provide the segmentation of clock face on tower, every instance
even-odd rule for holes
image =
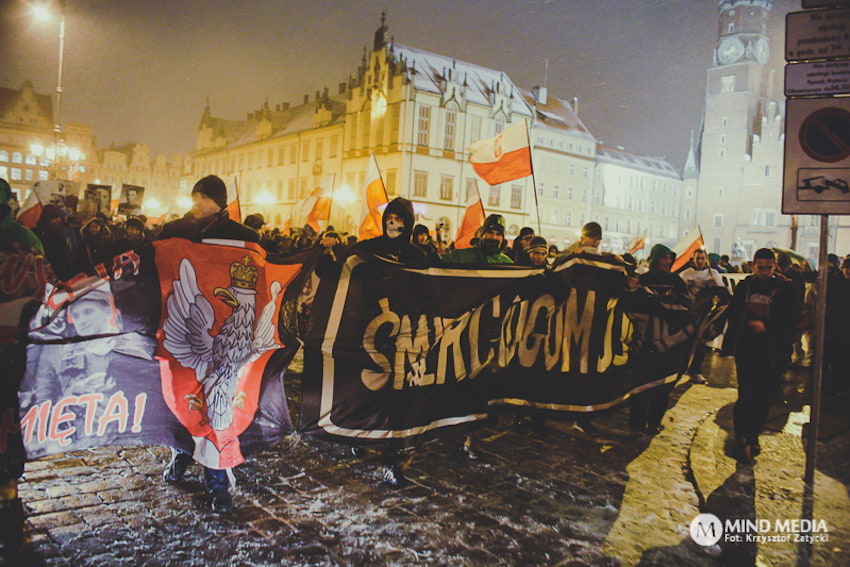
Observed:
[[[753,48],[753,53],[754,57],[758,63],[762,64],[766,64],[768,61],[770,53],[769,52],[769,46],[768,41],[764,38],[760,38],[755,44]]]
[[[745,46],[741,39],[737,37],[725,37],[720,42],[717,49],[717,59],[720,64],[731,64],[741,59],[745,52]]]

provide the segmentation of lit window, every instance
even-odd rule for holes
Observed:
[[[430,114],[431,107],[427,106],[421,106],[419,109],[418,125],[417,144],[421,146],[427,146],[429,142]]]
[[[500,207],[501,193],[501,185],[495,185],[490,187],[490,191],[488,201],[488,206],[493,207]]]
[[[11,179],[14,180],[21,180],[22,176],[21,169],[19,168],[12,168],[11,171]]]
[[[415,171],[414,176],[414,197],[427,197],[428,172],[422,171]]]
[[[23,163],[23,156],[21,152],[14,152],[12,155],[12,163]]]
[[[451,201],[453,198],[453,176],[443,175],[442,174],[440,182],[440,199],[445,200]]]
[[[522,185],[512,185],[511,190],[511,208],[516,209],[522,209],[522,195],[523,189]]]
[[[35,156],[31,154],[27,154],[25,158],[25,163],[28,165],[36,165],[37,160]]]
[[[713,218],[713,227],[716,228],[722,228],[723,226],[723,215],[721,214],[715,214]]]
[[[0,150],[0,161],[4,162],[8,162],[9,160],[9,156],[8,152],[4,150]]]
[[[446,115],[444,143],[444,148],[450,150],[454,150],[455,144],[455,133],[456,129],[457,111],[453,106],[446,109]]]
[[[386,172],[386,188],[388,196],[396,195],[396,189],[397,169],[387,169]]]

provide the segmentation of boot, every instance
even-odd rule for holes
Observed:
[[[205,467],[204,469],[206,488],[208,494],[211,507],[214,512],[221,515],[226,515],[231,513],[233,509],[233,500],[230,491],[230,481],[227,470],[221,470]]]
[[[172,450],[172,458],[169,464],[163,474],[164,481],[169,484],[174,484],[182,481],[186,470],[193,459],[188,453]]]
[[[463,449],[466,453],[469,460],[475,461],[480,460],[481,456],[479,452],[479,444],[478,433],[476,432],[468,435],[463,445]]]

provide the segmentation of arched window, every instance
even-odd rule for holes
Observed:
[[[14,152],[12,155],[12,162],[15,163],[23,163],[23,156],[21,152]]]
[[[8,152],[4,150],[0,150],[0,161],[4,162],[8,162],[9,160],[9,156]]]

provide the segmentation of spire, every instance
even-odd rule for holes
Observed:
[[[376,30],[374,38],[373,51],[380,51],[383,47],[389,43],[389,38],[388,27],[386,24],[386,12],[382,10],[381,17],[381,26]]]
[[[690,135],[690,141],[688,155],[684,167],[683,174],[683,178],[688,179],[695,179],[699,177],[699,168],[697,160],[697,150],[695,144],[694,130],[691,130]]]

